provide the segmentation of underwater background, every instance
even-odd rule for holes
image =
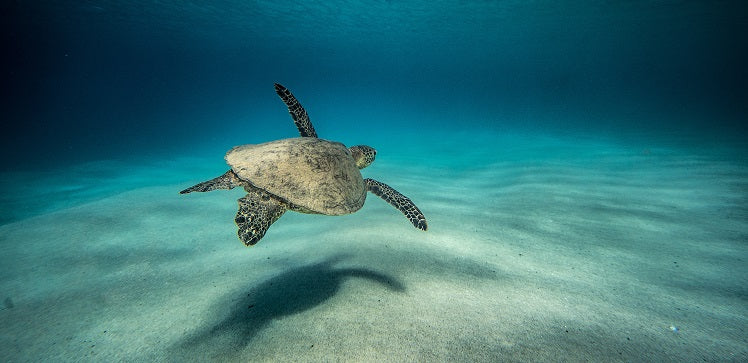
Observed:
[[[4,1],[3,34],[7,57],[2,98],[6,130],[2,134],[3,168],[29,168],[30,162],[51,166],[81,161],[140,155],[183,155],[186,150],[294,136],[292,128],[276,123],[283,120],[282,106],[274,98],[272,83],[279,82],[297,94],[324,132],[336,136],[425,132],[435,130],[474,132],[513,130],[574,133],[674,136],[683,135],[739,141],[746,130],[748,59],[745,4],[740,1],[434,1],[323,1],[278,2],[252,1],[48,1],[36,2]]]
[[[3,73],[0,192],[0,361],[77,360],[510,361],[748,361],[748,5],[743,1],[185,1],[48,1],[2,1]],[[394,186],[418,205],[429,221],[429,232],[416,231],[397,211],[370,194],[364,209],[350,216],[332,217],[286,213],[256,246],[246,249],[236,238],[233,219],[240,190],[180,196],[177,191],[227,171],[222,155],[233,146],[299,136],[287,110],[272,88],[275,81],[289,88],[305,107],[320,137],[350,145],[367,144],[378,149],[377,161],[361,173]]]

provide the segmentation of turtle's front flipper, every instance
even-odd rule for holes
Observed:
[[[288,108],[290,114],[302,137],[318,137],[311,123],[307,113],[302,106],[288,89],[278,83],[274,84],[276,92]]]
[[[244,197],[238,199],[239,208],[235,220],[238,227],[238,237],[244,244],[248,246],[256,244],[264,235],[272,223],[274,223],[287,210],[287,206],[274,199],[266,192],[257,189],[251,191]]]
[[[220,176],[215,178],[198,184],[184,190],[180,191],[180,194],[186,194],[192,192],[204,192],[211,191],[217,189],[231,189],[237,186],[242,185],[242,182],[236,174],[231,170],[230,170]]]
[[[402,212],[411,222],[416,228],[423,230],[427,230],[427,223],[423,214],[413,202],[407,197],[397,191],[386,184],[368,178],[364,179],[367,190],[378,196]]]

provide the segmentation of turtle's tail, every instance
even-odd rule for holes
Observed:
[[[215,178],[195,185],[184,190],[180,191],[180,194],[185,194],[193,192],[205,192],[214,190],[219,189],[231,189],[237,186],[241,186],[241,181],[235,173],[231,170],[230,170],[220,176]]]

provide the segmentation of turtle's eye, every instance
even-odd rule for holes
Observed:
[[[364,145],[357,145],[349,148],[357,167],[360,169],[364,168],[370,165],[375,159],[376,151],[374,148]]]

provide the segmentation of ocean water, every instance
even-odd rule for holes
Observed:
[[[748,361],[748,26],[748,7],[741,1],[206,1],[86,1],[4,1],[1,6],[4,51],[0,180],[0,361]],[[397,210],[370,193],[360,212],[336,217],[287,212],[255,247],[246,247],[237,239],[234,218],[241,189],[179,195],[178,191],[227,171],[223,156],[231,147],[299,136],[273,85],[277,81],[290,89],[305,108],[320,137],[349,145],[366,144],[377,148],[377,160],[361,174],[385,182],[412,199],[428,219],[429,231],[416,230]]]

